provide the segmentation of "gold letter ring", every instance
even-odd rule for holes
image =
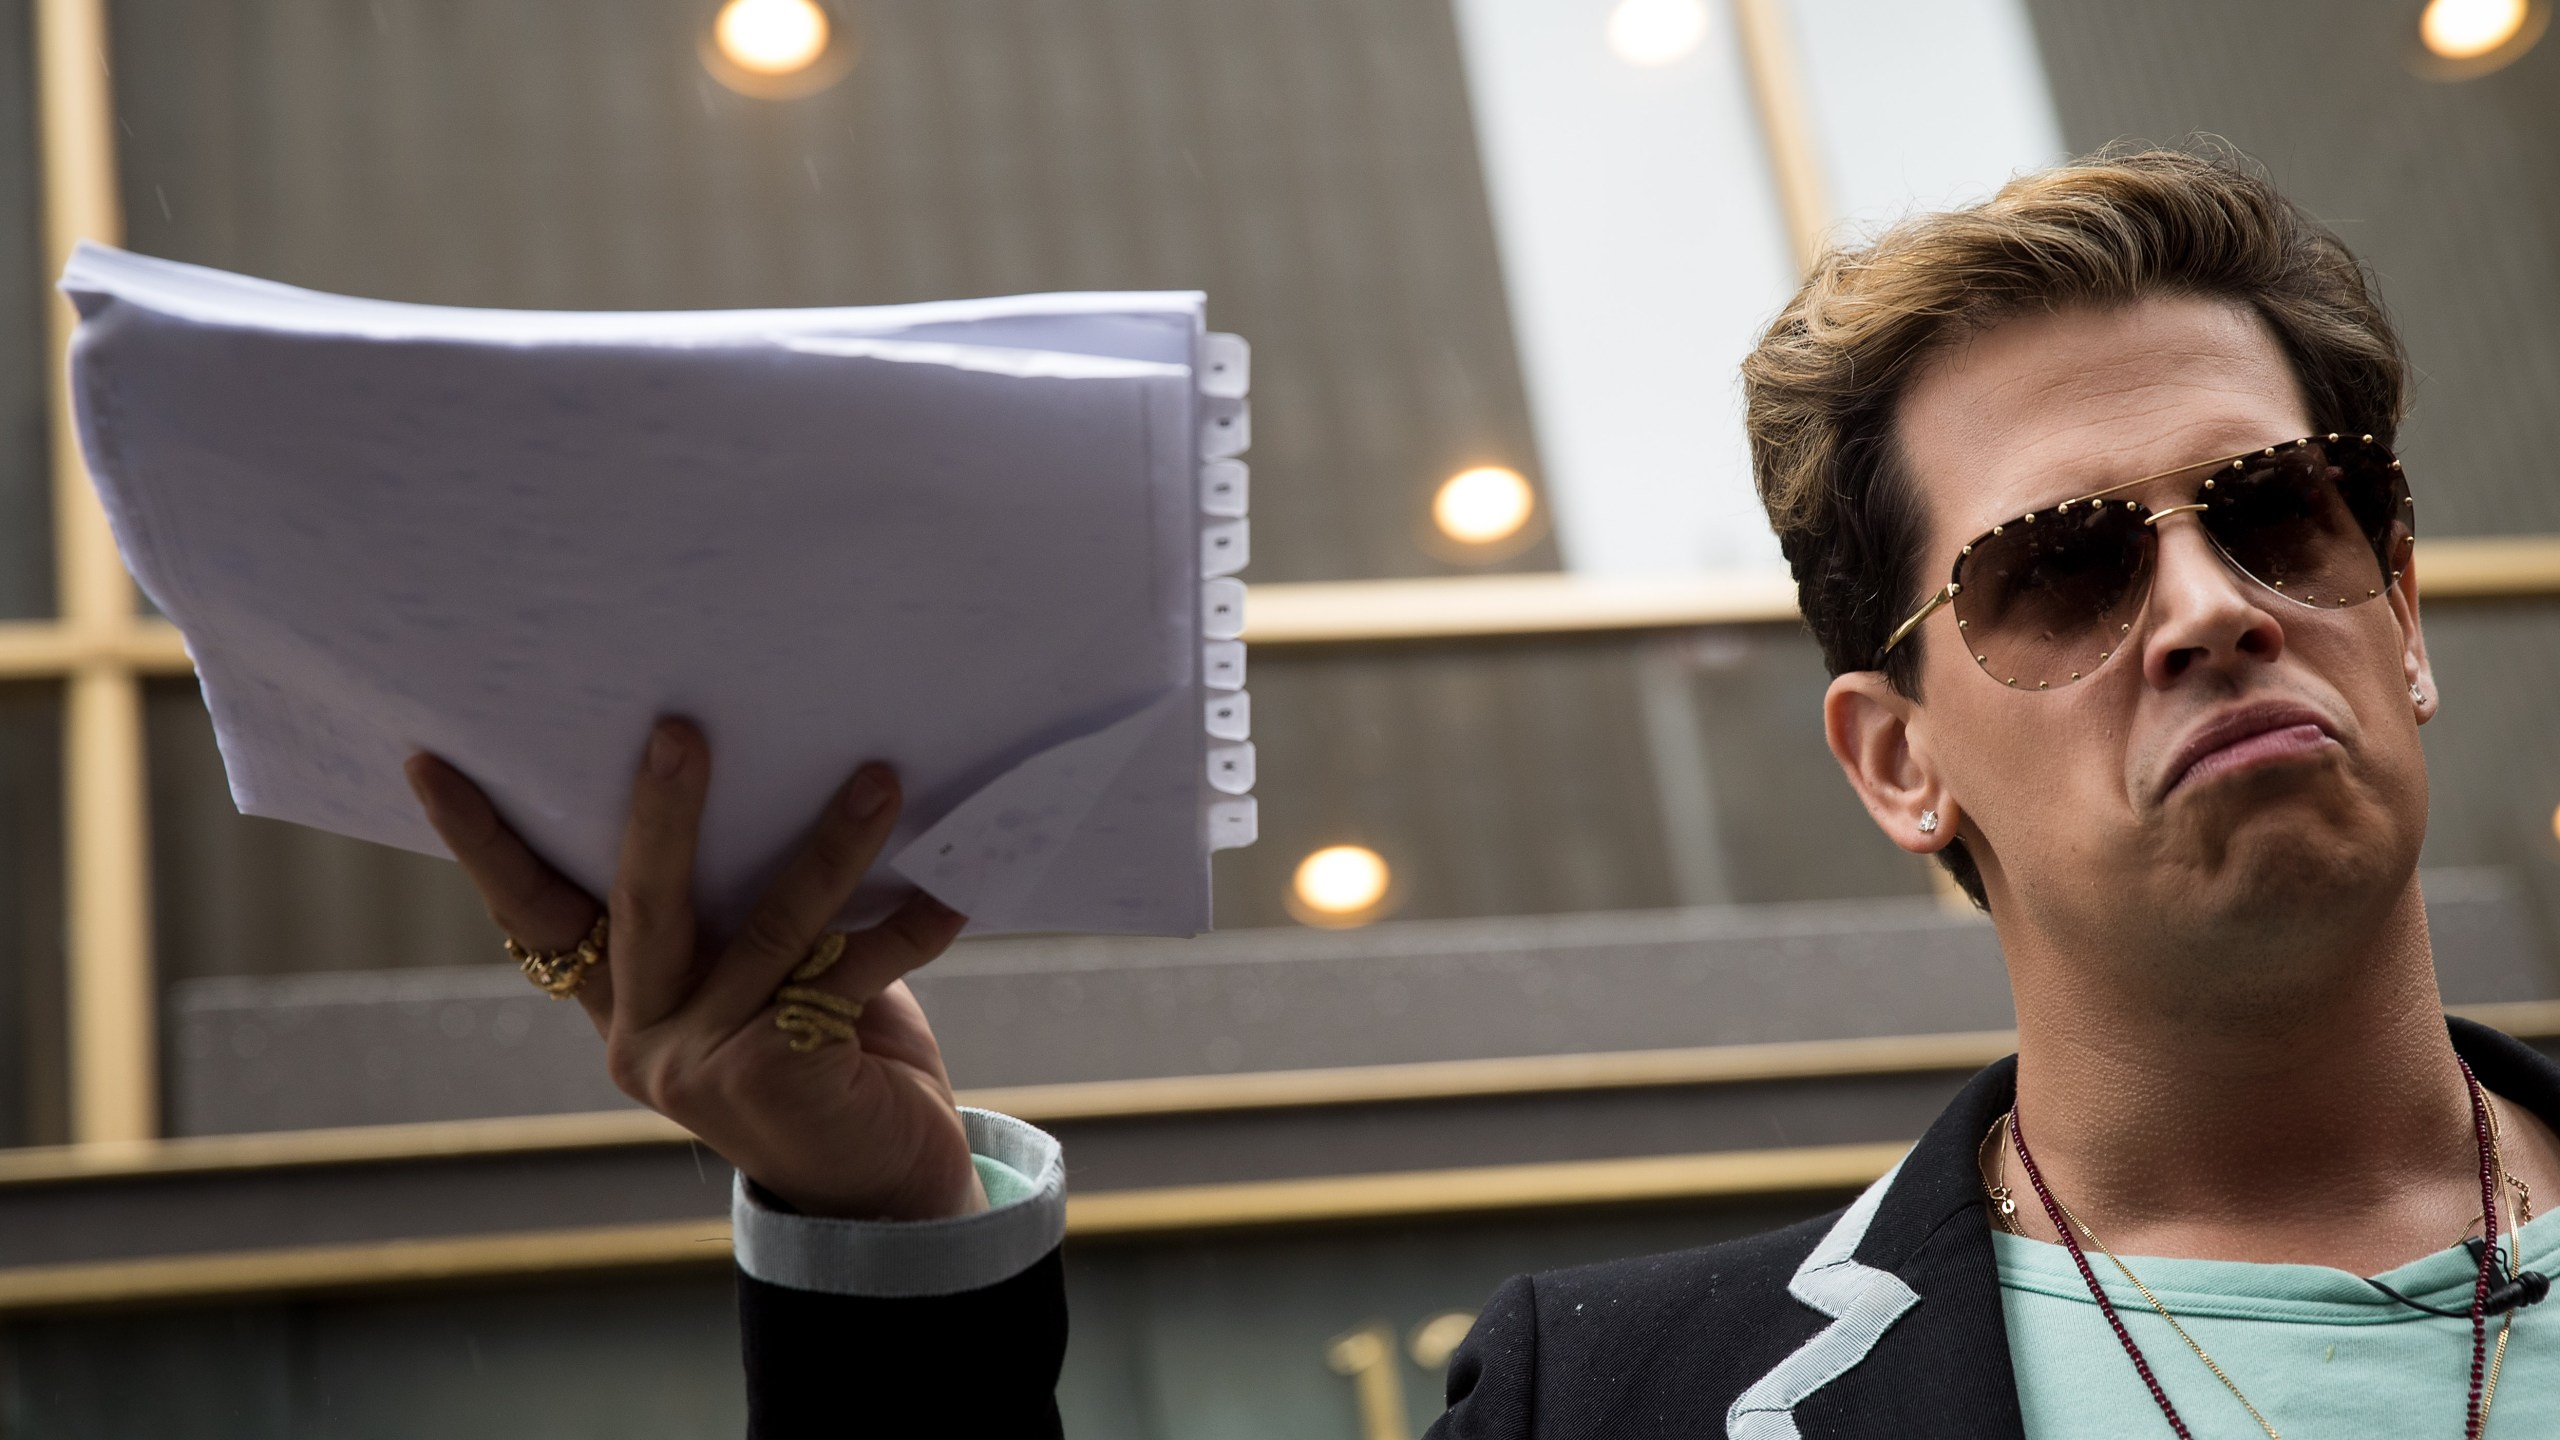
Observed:
[[[787,1034],[790,1049],[801,1054],[829,1044],[852,1040],[857,1035],[853,1024],[864,1011],[863,1003],[798,983],[819,978],[841,958],[848,940],[842,932],[824,933],[801,965],[794,969],[772,998],[779,1007],[775,1017],[776,1028]]]
[[[589,934],[574,947],[553,951],[531,951],[510,936],[504,939],[504,949],[511,959],[515,960],[528,980],[556,1000],[574,997],[583,986],[588,970],[605,958],[608,921],[605,913],[599,913]]]

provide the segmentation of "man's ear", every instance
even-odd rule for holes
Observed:
[[[2414,552],[2388,593],[2388,602],[2403,636],[2402,663],[2405,683],[2412,689],[2411,699],[2418,723],[2425,724],[2440,708],[2440,697],[2431,670],[2419,617],[2419,591]]]
[[[1861,671],[1840,675],[1831,682],[1823,702],[1826,739],[1846,778],[1886,837],[1914,854],[1934,854],[1955,838],[1962,817],[1958,805],[1947,791],[1913,732],[1918,703],[1894,690],[1880,671]]]

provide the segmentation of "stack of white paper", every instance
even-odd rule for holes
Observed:
[[[186,633],[240,809],[427,853],[443,853],[402,781],[405,757],[429,749],[477,778],[530,843],[596,894],[609,883],[631,776],[653,716],[681,713],[702,723],[715,753],[696,897],[708,924],[733,925],[835,787],[865,759],[895,764],[909,799],[888,863],[845,916],[859,922],[919,885],[973,918],[973,930],[1185,934],[1208,928],[1208,852],[1253,839],[1252,763],[1240,641],[1245,547],[1245,347],[1203,330],[1200,294],[1079,294],[860,309],[638,314],[462,310],[339,298],[86,246],[61,281],[83,317],[72,358],[81,439],[127,562],[152,600]]]

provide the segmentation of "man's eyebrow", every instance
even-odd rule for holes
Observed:
[[[2193,461],[2089,490],[2070,493],[2054,500],[2028,507],[2022,515],[2103,498],[2155,481],[2214,467],[2245,457],[2267,447],[2253,445],[2215,456]]]

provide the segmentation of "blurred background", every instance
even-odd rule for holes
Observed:
[[[2425,878],[2449,1000],[2536,1040],[2560,1030],[2560,487],[2546,440],[2560,385],[2560,67],[2545,0],[402,0],[0,0],[0,1147],[0,1436],[643,1436],[738,1433],[742,1419],[720,1161],[612,1092],[583,1018],[524,986],[451,865],[236,815],[183,650],[125,582],[58,417],[64,315],[49,282],[77,237],[357,296],[492,307],[667,308],[867,304],[1044,290],[1195,288],[1256,353],[1251,630],[1262,840],[1217,857],[1218,934],[1187,942],[1017,939],[967,943],[917,981],[968,1097],[1048,1125],[1068,1144],[1074,1336],[1062,1399],[1075,1436],[1393,1438],[1427,1425],[1469,1311],[1510,1272],[1716,1239],[1827,1209],[1883,1170],[1971,1069],[2005,1052],[2011,1015],[1990,929],[1867,823],[1819,738],[1821,670],[1750,492],[1734,368],[1818,244],[2117,140],[2232,144],[2255,158],[2378,270],[2419,377],[2402,451],[2425,502],[2420,571],[2441,691]]]

